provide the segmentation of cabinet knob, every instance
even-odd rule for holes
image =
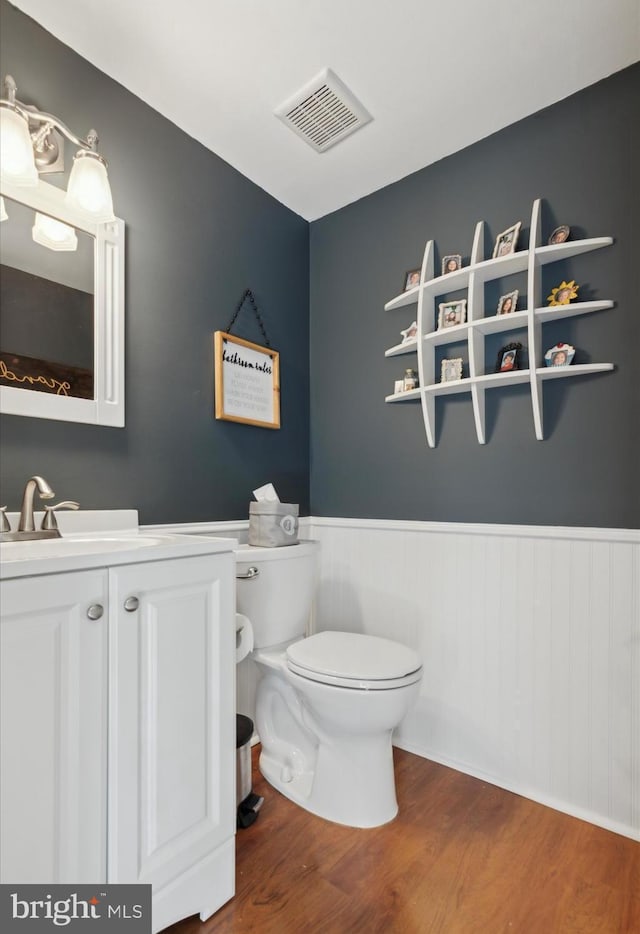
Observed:
[[[139,606],[139,600],[136,596],[131,596],[126,598],[123,605],[126,612],[133,612],[137,610]]]
[[[89,619],[94,620],[98,620],[103,616],[104,610],[103,606],[99,604],[95,604],[90,606],[87,610],[87,615]]]

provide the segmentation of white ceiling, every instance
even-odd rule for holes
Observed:
[[[304,218],[314,220],[472,143],[640,59],[640,0],[337,0],[61,0],[11,0],[46,29]],[[275,109],[327,66],[345,82],[374,118],[373,122],[325,153],[318,154],[274,117]]]

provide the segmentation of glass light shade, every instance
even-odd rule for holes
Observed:
[[[0,166],[2,179],[23,187],[34,186],[38,183],[38,175],[35,165],[32,144],[27,121],[16,111],[3,105],[0,109]]]
[[[8,213],[7,215],[4,199],[1,195],[0,197],[0,222],[4,221],[8,219]]]
[[[54,251],[77,251],[78,241],[74,228],[46,215],[36,212],[34,225],[32,229],[32,237],[35,242]]]
[[[66,196],[66,202],[88,215],[96,222],[101,223],[115,220],[111,193],[105,164],[97,154],[82,149],[76,156],[71,171]]]

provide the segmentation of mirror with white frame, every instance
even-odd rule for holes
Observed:
[[[66,202],[64,191],[39,179],[34,187],[22,187],[3,180],[0,191],[4,202],[3,220],[0,229],[0,258],[2,265],[2,317],[0,321],[0,409],[3,413],[119,427],[124,425],[124,222],[118,219],[98,224]],[[68,252],[55,244],[56,227],[51,241],[46,237],[50,219],[67,225],[67,232],[74,242]]]

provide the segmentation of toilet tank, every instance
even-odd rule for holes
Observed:
[[[236,585],[237,611],[248,617],[252,624],[255,648],[264,648],[304,636],[309,619],[316,582],[319,543],[310,541],[304,541],[294,545],[277,548],[266,548],[241,544],[236,550]],[[250,574],[250,568],[257,568],[257,575],[243,579],[242,575]]]

